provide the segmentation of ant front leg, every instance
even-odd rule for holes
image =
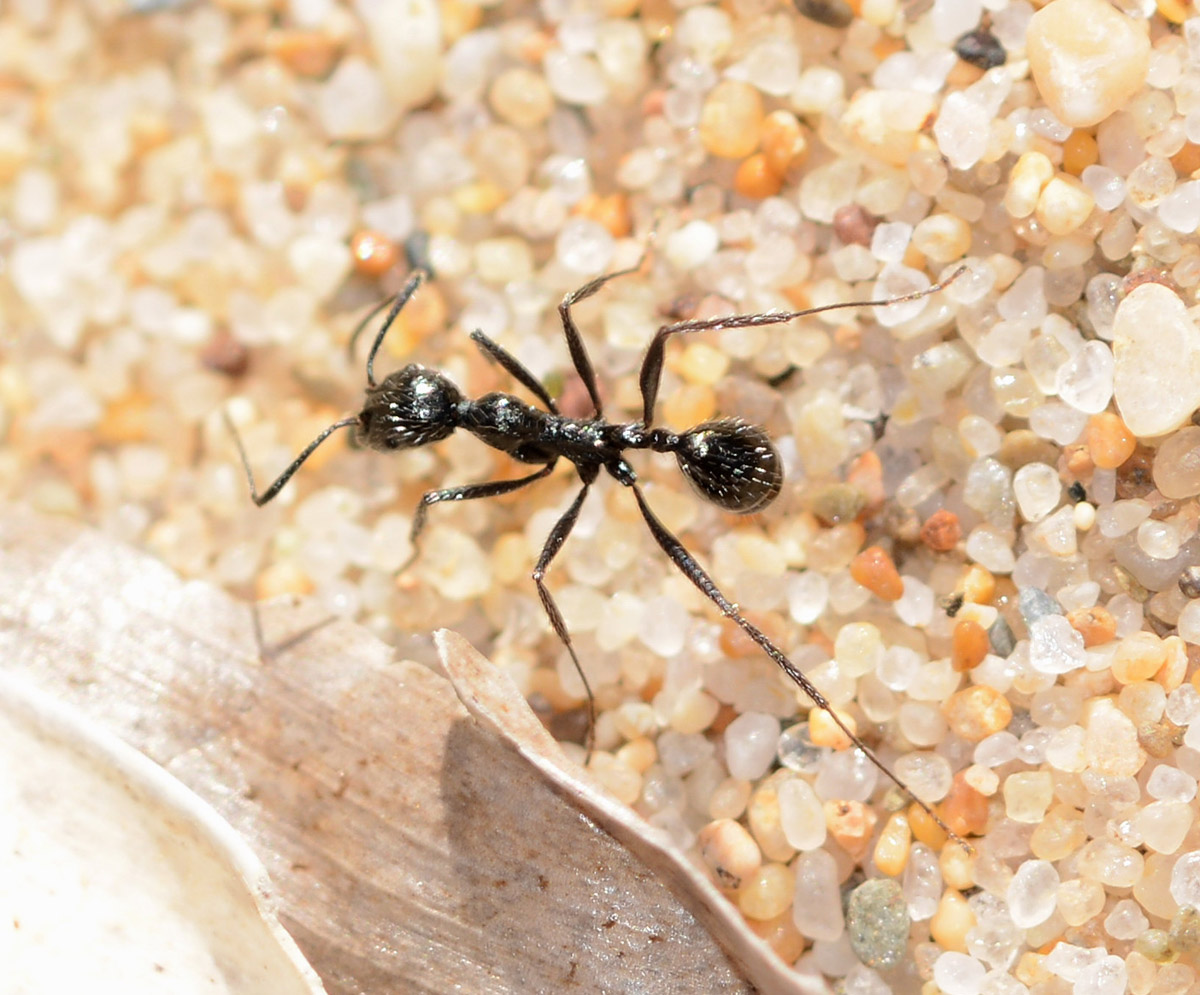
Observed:
[[[427,520],[427,509],[434,504],[450,501],[460,501],[494,497],[518,490],[549,475],[555,467],[555,462],[550,462],[534,473],[514,480],[495,481],[427,491],[422,497],[415,511],[410,532],[411,553],[397,572],[402,572],[414,562],[418,554],[417,542]]]
[[[543,403],[550,413],[558,414],[558,408],[544,387],[528,369],[510,353],[487,336],[482,330],[477,329],[471,333],[470,337],[487,357],[496,362]]]
[[[622,276],[637,272],[642,266],[644,255],[635,266],[600,276],[565,296],[558,308],[573,365],[584,384],[594,408],[594,418],[602,417],[602,405],[599,395],[595,373],[581,335],[570,312],[572,306],[592,296],[610,281]]]

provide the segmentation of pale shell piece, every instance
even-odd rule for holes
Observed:
[[[262,864],[235,830],[209,805],[170,774],[80,712],[18,678],[0,672],[0,879],[5,882],[6,911],[17,925],[5,952],[4,991],[15,993],[86,991],[96,993],[137,991],[141,995],[258,995],[316,995],[326,990],[276,917],[274,890]]]

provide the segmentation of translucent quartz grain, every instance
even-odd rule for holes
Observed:
[[[1023,862],[1017,869],[1008,887],[1006,897],[1013,921],[1019,928],[1030,928],[1046,920],[1054,911],[1057,900],[1057,889],[1060,882],[1058,873],[1052,864],[1047,861],[1034,859]]]
[[[1062,495],[1062,485],[1055,469],[1043,463],[1028,463],[1018,469],[1013,477],[1012,486],[1018,507],[1027,521],[1034,522],[1042,519],[1057,507]]]
[[[809,782],[797,777],[782,782],[778,788],[779,819],[784,835],[790,845],[801,852],[815,850],[825,842],[827,831],[826,817],[821,803]]]
[[[1181,499],[1200,494],[1200,426],[1186,426],[1171,436],[1156,450],[1152,472],[1155,485],[1166,498]]]
[[[836,863],[832,855],[823,848],[799,855],[792,865],[795,881],[795,899],[793,905],[793,919],[798,930],[812,940],[834,941],[842,935],[844,928],[844,918]]]
[[[934,982],[945,995],[980,995],[987,971],[983,964],[968,955],[948,950],[935,961],[933,978]]]
[[[1053,781],[1049,772],[1039,771],[1015,772],[1005,779],[1003,789],[1007,816],[1017,822],[1036,824],[1042,820],[1053,798]]]
[[[1149,926],[1149,922],[1138,903],[1130,899],[1120,899],[1104,919],[1104,929],[1107,934],[1117,940],[1134,940]]]

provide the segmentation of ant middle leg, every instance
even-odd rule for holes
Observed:
[[[568,629],[560,611],[544,582],[544,578],[551,562],[561,548],[576,522],[583,503],[596,476],[596,471],[585,472],[582,468],[579,473],[583,479],[583,486],[572,503],[556,523],[546,541],[532,574],[543,607],[556,634],[567,650],[573,665],[583,685],[586,697],[588,718],[585,761],[590,758],[594,750],[595,740],[596,710],[594,694],[574,648]]]
[[[878,769],[910,798],[917,803],[948,836],[970,852],[970,845],[950,829],[930,805],[915,795],[911,788],[895,775],[842,719],[827,699],[806,676],[765,634],[742,615],[736,605],[730,602],[682,543],[666,528],[649,507],[639,487],[634,483],[629,483],[642,515],[655,540],[676,567],[710,600],[721,610],[722,614],[740,627],[783,671],[807,696],[817,707],[823,709],[847,737]]]
[[[641,268],[645,255],[634,266],[600,276],[565,296],[558,308],[573,365],[584,384],[594,408],[594,417],[600,417],[603,412],[594,370],[581,335],[570,312],[572,306],[592,296],[611,280],[636,272]]]
[[[524,477],[511,480],[491,481],[448,488],[430,490],[423,495],[415,510],[410,532],[411,553],[397,572],[401,572],[409,567],[418,555],[417,541],[426,524],[428,508],[434,504],[450,501],[460,501],[494,497],[513,492],[547,476],[553,471],[557,461],[551,461],[537,471]]]

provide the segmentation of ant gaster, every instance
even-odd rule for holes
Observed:
[[[520,478],[430,490],[423,495],[412,520],[413,557],[430,506],[441,502],[470,500],[510,493],[548,476],[561,458],[572,462],[583,486],[550,532],[531,575],[553,629],[567,650],[586,691],[589,717],[588,751],[590,755],[595,723],[594,698],[563,618],[545,582],[546,572],[570,533],[593,483],[602,469],[630,489],[652,537],[679,570],[762,649],[892,782],[914,801],[953,839],[970,849],[850,728],[801,670],[723,594],[703,568],[650,509],[624,452],[643,449],[674,455],[682,472],[701,496],[727,511],[745,514],[761,511],[780,493],[783,476],[780,455],[764,430],[733,417],[710,420],[681,433],[652,427],[667,340],[674,335],[717,329],[773,325],[834,309],[885,305],[916,300],[940,291],[966,269],[922,291],[889,300],[834,304],[798,311],[764,313],[675,322],[659,327],[644,356],[639,379],[643,410],[639,421],[619,423],[606,421],[593,367],[570,310],[610,281],[640,269],[640,265],[604,275],[565,296],[558,308],[572,362],[595,409],[590,419],[563,416],[544,387],[523,364],[478,329],[469,336],[482,351],[536,397],[544,411],[508,393],[493,392],[476,399],[466,397],[443,373],[411,363],[377,383],[373,363],[384,339],[402,308],[431,273],[424,267],[416,268],[394,301],[374,339],[366,362],[367,396],[360,414],[335,422],[320,433],[264,492],[258,493],[241,440],[231,424],[256,506],[270,502],[311,454],[334,431],[353,426],[360,444],[384,453],[420,447],[445,438],[460,429],[520,461],[540,468]],[[388,304],[386,300],[365,317],[350,339],[350,350],[367,323]]]

